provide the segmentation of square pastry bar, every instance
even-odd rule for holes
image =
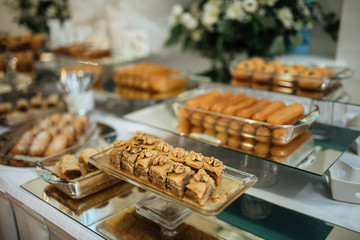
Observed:
[[[210,215],[217,214],[243,193],[257,181],[257,178],[253,175],[224,166],[223,162],[213,157],[204,155],[200,153],[192,151],[188,151],[180,147],[173,146],[160,139],[142,132],[138,131],[129,140],[118,140],[114,142],[112,148],[93,156],[89,158],[89,162],[104,171],[127,181],[147,190],[154,192],[163,197],[167,198],[192,210],[203,214]]]

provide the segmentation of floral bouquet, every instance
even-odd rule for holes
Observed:
[[[49,30],[47,24],[47,19],[59,19],[61,22],[70,17],[67,0],[9,0],[5,0],[5,4],[16,13],[15,19],[19,25],[22,25],[29,29],[33,33],[48,33]]]
[[[238,54],[244,52],[249,56],[259,56],[270,57],[283,54],[288,49],[294,48],[303,42],[303,32],[312,29],[314,21],[318,22],[328,29],[336,32],[339,22],[333,13],[325,14],[319,4],[314,0],[310,1],[300,0],[295,1],[291,0],[195,0],[186,8],[180,5],[175,5],[172,10],[169,21],[171,26],[170,35],[166,43],[167,46],[178,44],[182,45],[183,50],[192,49],[198,50],[206,57],[210,58],[213,63],[213,69],[219,68],[228,69],[229,62]]]

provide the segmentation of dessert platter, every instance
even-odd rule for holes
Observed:
[[[185,91],[185,85],[187,81],[187,76],[179,71],[159,64],[155,64],[147,62],[138,62],[140,63],[131,64],[123,66],[117,69],[113,77],[113,80],[116,85],[114,92],[124,99],[138,99],[142,100],[153,99],[158,100],[173,97]]]
[[[55,112],[44,118],[35,120],[27,124],[25,124],[6,132],[1,135],[0,144],[1,148],[0,155],[0,162],[4,165],[26,167],[34,167],[36,161],[42,158],[64,150],[74,145],[81,144],[92,136],[93,136],[97,129],[97,124],[87,116],[61,112]]]
[[[268,97],[260,98],[250,93],[242,93],[222,92],[212,89],[204,91],[193,92],[194,95],[173,103],[174,111],[180,122],[176,130],[181,134],[187,135],[202,140],[210,142],[248,154],[278,162],[290,163],[296,165],[313,152],[314,147],[311,135],[307,130],[316,120],[320,114],[317,106],[311,103],[291,102]],[[303,153],[301,154],[294,154],[295,151]]]
[[[266,61],[263,59],[258,57],[254,57],[243,61],[233,63],[230,70],[231,70],[232,77],[231,84],[238,86],[247,87],[296,95],[320,99],[328,99],[335,100],[341,97],[345,94],[340,81],[351,77],[353,72],[347,68],[336,66],[332,66],[324,64],[316,64],[305,62],[277,61]]]
[[[139,131],[134,134],[129,140],[119,140],[114,143],[112,148],[90,157],[88,161],[98,168],[104,171],[159,195],[185,207],[197,212],[208,215],[212,215],[217,214],[243,193],[251,186],[256,183],[257,179],[254,175],[248,174],[223,165],[224,163],[213,157],[204,156],[203,154],[192,151],[187,151],[182,148],[173,146],[155,137]]]

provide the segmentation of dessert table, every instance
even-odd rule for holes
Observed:
[[[86,227],[30,193],[20,186],[39,177],[33,168],[12,167],[0,165],[0,197],[1,205],[0,212],[1,216],[0,235],[1,239],[14,239],[17,235],[21,239],[102,239],[103,237],[91,226]],[[314,221],[319,221],[325,230],[323,234],[329,239],[335,239],[338,234],[345,234],[356,238],[360,237],[360,205],[336,201],[332,199],[324,177],[310,174],[283,166],[279,166],[279,174],[277,183],[269,187],[252,187],[246,191],[246,195],[265,200],[274,205],[273,209],[278,206],[289,215],[295,213]],[[121,133],[120,119],[116,116],[96,109],[90,116],[95,119],[114,128],[117,132]],[[236,203],[216,217],[237,227],[243,228],[241,221],[236,212],[230,209],[237,207]],[[261,236],[261,226],[255,225],[253,234],[267,238],[274,235]],[[343,158],[356,160],[357,156],[350,153],[344,153]],[[280,235],[286,240],[289,236]],[[244,231],[251,231],[250,227]],[[131,118],[131,115],[126,117]]]

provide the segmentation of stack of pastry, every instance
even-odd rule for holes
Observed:
[[[157,138],[147,135],[143,132],[136,132],[134,136],[127,141],[121,140],[114,142],[113,148],[109,154],[110,164],[120,170],[137,177],[142,181],[150,184],[161,191],[166,192],[180,198],[185,197],[201,205],[206,204],[216,187],[219,186],[222,178],[223,163],[214,157],[207,157],[192,151],[189,152],[182,148],[175,147]]]
[[[10,155],[23,155],[39,157],[48,156],[59,151],[63,150],[76,142],[84,133],[89,124],[89,120],[87,116],[83,116],[67,113],[63,114],[59,113],[53,113],[50,117],[45,118],[41,122],[24,133],[14,145],[9,152]]]
[[[187,100],[185,107],[180,107],[177,115],[181,122],[178,127],[178,131],[183,134],[188,135],[192,133],[203,133],[221,140],[221,144],[230,148],[239,149],[243,152],[250,153],[256,153],[257,156],[266,157],[270,155],[275,156],[284,157],[284,154],[277,154],[278,151],[271,152],[275,145],[283,145],[287,146],[296,135],[292,133],[292,125],[304,116],[304,106],[299,103],[295,103],[288,105],[281,101],[275,101],[271,102],[268,98],[260,99],[243,94],[233,94],[229,92],[221,93],[215,89],[206,93]]]
[[[266,62],[261,58],[255,57],[238,63],[232,73],[233,78],[231,82],[234,85],[243,86],[266,90],[270,90],[278,92],[316,97],[320,97],[322,96],[326,86],[324,78],[334,75],[334,72],[328,68],[315,66],[316,67],[310,67],[300,64],[285,65],[284,63],[277,61]]]
[[[136,91],[138,95],[142,91],[146,97],[146,95],[173,96],[184,90],[184,86],[187,80],[179,74],[181,73],[165,66],[153,64],[144,62],[127,67],[121,68],[115,73],[114,77],[114,81],[118,86],[118,88]],[[120,94],[123,91],[118,90]]]
[[[24,35],[0,35],[0,71],[6,71],[6,65],[5,52],[10,51],[16,59],[16,67],[17,71],[24,72],[29,72],[33,70],[33,63],[35,58],[36,60],[37,54],[39,49],[45,45],[46,39],[45,35],[41,34],[28,34]]]

